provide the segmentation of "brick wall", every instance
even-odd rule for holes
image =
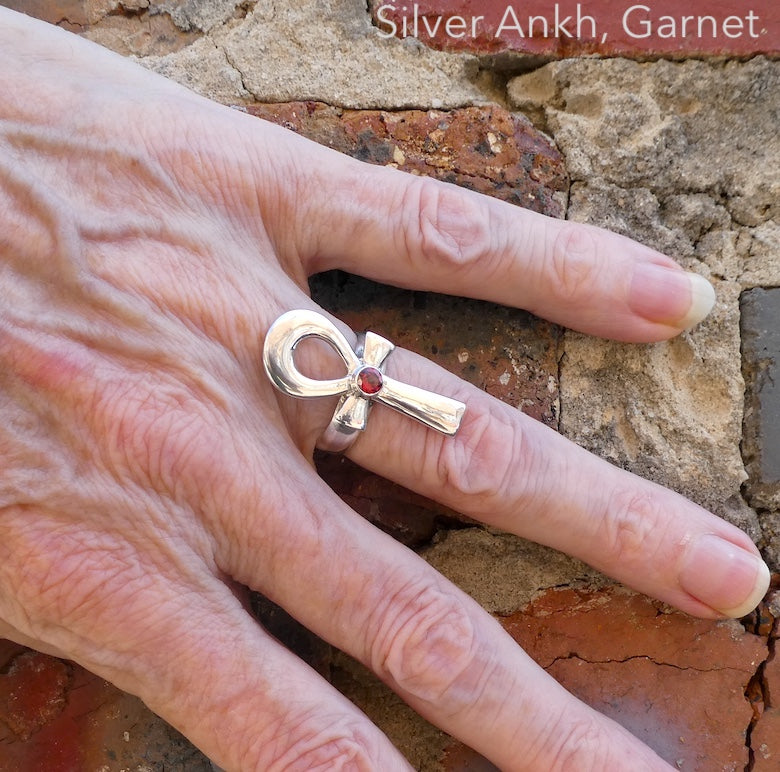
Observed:
[[[398,4],[336,0],[277,3],[129,0],[11,0],[5,3],[97,41],[199,91],[364,160],[437,177],[549,215],[604,225],[658,248],[712,279],[718,292],[717,307],[704,325],[670,343],[636,347],[589,339],[517,311],[477,302],[386,288],[342,274],[327,274],[312,281],[314,297],[356,329],[367,326],[425,355],[619,465],[671,486],[749,531],[776,572],[780,569],[780,341],[777,108],[780,91],[780,5],[761,0],[748,8],[716,0],[691,0],[684,9],[665,1],[623,17],[630,4],[589,3],[576,36],[576,3],[560,3],[557,25],[549,3],[524,3],[515,28],[498,32],[507,3],[432,0],[416,3],[418,40],[403,36],[415,19]],[[619,720],[679,769],[776,769],[780,750],[780,658],[774,655],[780,628],[780,575],[759,610],[740,622],[712,623],[695,620],[614,585],[585,566],[552,551],[491,531],[334,457],[319,457],[319,470],[354,509],[414,549],[476,597],[537,660],[574,693]],[[0,770],[212,769],[208,761],[134,699],[72,665],[4,643],[0,648]],[[261,598],[254,599],[257,617],[377,720],[418,769],[489,769],[486,762],[424,723],[353,662],[326,647]]]

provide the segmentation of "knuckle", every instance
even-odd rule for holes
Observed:
[[[551,744],[552,752],[550,761],[546,768],[559,772],[596,772],[610,767],[603,765],[610,754],[610,739],[598,718],[594,716],[586,715],[573,718],[567,716],[568,726],[564,729],[557,725],[554,738]]]
[[[637,491],[619,492],[611,498],[609,508],[603,513],[601,525],[601,541],[611,559],[622,566],[632,566],[646,563],[652,556],[654,551],[652,545],[658,543],[658,533],[663,521],[663,513],[660,503],[650,493]]]
[[[547,282],[554,297],[564,303],[577,303],[589,298],[598,283],[601,263],[601,255],[594,232],[590,229],[578,224],[563,224],[553,239],[549,259],[543,263],[548,273]]]
[[[445,699],[450,710],[457,713],[472,704],[480,682],[480,668],[474,623],[462,600],[445,590],[429,586],[421,588],[413,586],[405,589],[391,600],[393,606],[384,623],[384,628],[374,641],[374,671],[404,693],[427,703],[442,703]]]
[[[478,197],[452,186],[440,183],[429,178],[418,178],[409,190],[409,206],[404,207],[405,211],[415,213],[409,217],[410,224],[406,230],[407,254],[418,255],[425,264],[450,270],[464,269],[480,262],[480,269],[486,269],[485,262],[491,252],[490,208]]]
[[[508,419],[503,409],[486,400],[483,406],[475,405],[473,399],[456,436],[441,443],[437,459],[437,477],[444,488],[457,499],[465,499],[488,502],[508,502],[512,497],[511,491],[524,463],[524,436],[519,424]]]
[[[324,728],[313,726],[311,718],[295,729],[291,738],[288,727],[283,728],[284,736],[276,742],[264,743],[259,747],[261,757],[271,749],[271,754],[254,764],[246,758],[242,768],[252,768],[290,772],[309,772],[313,770],[342,770],[346,772],[368,772],[377,768],[377,755],[372,749],[372,742],[362,728],[353,721],[345,720],[335,722]]]

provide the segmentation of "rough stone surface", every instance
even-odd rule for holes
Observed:
[[[530,603],[539,593],[551,587],[564,586],[587,590],[602,587],[611,583],[599,573],[580,562],[561,553],[514,536],[481,528],[467,528],[462,530],[442,532],[422,554],[430,564],[473,597],[487,610],[496,615],[508,615]]]
[[[415,4],[407,2],[388,3],[383,0],[369,0],[375,21],[388,34],[413,37],[434,48],[483,54],[516,53],[559,58],[588,54],[635,57],[668,56],[677,58],[705,55],[745,55],[780,52],[780,10],[773,0],[756,0],[746,7],[717,0],[691,0],[683,7],[673,0],[657,0],[650,4],[622,1],[595,0],[589,3],[563,0],[553,4],[544,0],[532,0],[511,4],[503,0],[417,0]],[[752,11],[755,20],[748,19],[748,11]],[[647,10],[635,10],[643,4]]]
[[[161,10],[169,13],[175,24],[182,30],[196,30],[200,32],[208,32],[233,18],[242,18],[249,5],[241,0],[163,0],[159,5]]]
[[[509,96],[516,106],[531,113],[549,129],[566,158],[573,181],[582,181],[592,187],[615,185],[626,193],[635,189],[653,194],[663,211],[646,211],[643,231],[676,251],[693,255],[701,238],[730,224],[755,228],[777,219],[780,202],[778,176],[772,173],[780,146],[771,131],[777,112],[776,94],[780,77],[780,62],[757,57],[746,63],[701,61],[638,63],[625,60],[576,60],[553,63],[509,83]],[[750,267],[750,243],[721,258],[728,273]],[[613,217],[616,227],[628,225],[616,213]],[[630,198],[616,211],[627,209]]]
[[[224,59],[240,74],[241,88],[215,59],[201,63],[195,52],[186,50],[161,57],[146,57],[144,63],[156,70],[222,101],[254,100],[261,101],[317,100],[346,107],[378,107],[395,108],[421,105],[435,107],[456,106],[486,99],[485,86],[491,92],[490,83],[483,84],[476,58],[464,55],[450,56],[427,48],[415,42],[383,39],[372,23],[364,3],[359,0],[325,0],[315,3],[257,3],[247,8],[245,16],[210,28],[208,42],[220,50]]]
[[[747,529],[755,539],[760,537],[757,519],[741,500],[740,489],[747,476],[740,453],[744,386],[740,365],[739,296],[746,283],[760,278],[780,283],[780,254],[766,247],[776,240],[780,182],[775,171],[780,164],[780,144],[776,142],[777,102],[771,96],[780,88],[780,64],[759,57],[747,63],[667,62],[640,64],[623,60],[558,61],[512,81],[508,90],[515,105],[531,113],[551,133],[564,154],[572,180],[569,219],[598,224],[629,235],[677,258],[686,268],[700,272],[714,281],[719,300],[706,323],[670,342],[647,346],[626,346],[567,332],[562,370],[562,430],[573,439],[619,465],[675,488]]]
[[[67,28],[124,55],[134,55],[143,64],[208,97],[229,104],[310,99],[348,107],[452,107],[501,99],[493,75],[482,71],[476,58],[465,54],[448,55],[411,40],[383,39],[362,0],[322,0],[318,2],[257,2],[245,0],[60,0],[54,4],[42,0],[4,0],[4,5]]]
[[[149,56],[139,59],[140,63],[181,84],[190,89],[218,102],[233,104],[253,101],[254,97],[246,88],[241,73],[231,62],[223,48],[215,43],[211,37],[198,37],[194,42],[177,53],[161,57]]]

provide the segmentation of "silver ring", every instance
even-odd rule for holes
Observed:
[[[431,428],[450,436],[458,431],[466,406],[459,401],[395,380],[385,374],[385,365],[395,346],[391,342],[373,332],[361,334],[354,349],[334,324],[322,314],[309,310],[293,310],[283,314],[272,324],[266,336],[263,355],[265,369],[274,386],[288,396],[306,399],[341,396],[332,419],[316,445],[320,449],[333,452],[344,452],[365,429],[372,404],[378,402],[419,421]],[[306,377],[295,367],[294,352],[298,344],[309,336],[326,341],[340,356],[347,367],[347,373],[342,378],[322,380]]]

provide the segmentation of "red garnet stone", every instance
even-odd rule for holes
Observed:
[[[383,378],[382,374],[377,368],[370,366],[365,366],[357,373],[357,385],[363,395],[368,396],[376,395],[381,389],[383,385]]]

